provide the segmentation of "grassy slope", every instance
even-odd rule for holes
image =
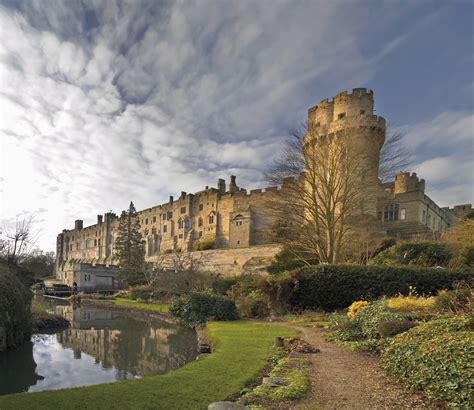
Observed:
[[[295,331],[289,328],[261,323],[241,321],[237,322],[213,322],[208,325],[209,336],[214,342],[214,352],[210,355],[169,373],[136,380],[54,391],[0,396],[0,409],[54,408],[58,406],[62,408],[117,408],[194,409],[205,409],[209,403],[221,400],[240,391],[248,380],[256,377],[265,365],[271,343],[276,336],[295,336]]]
[[[168,304],[141,303],[140,303],[133,300],[121,298],[118,298],[112,301],[117,306],[123,307],[138,308],[148,310],[158,311],[163,313],[167,313],[169,308]]]

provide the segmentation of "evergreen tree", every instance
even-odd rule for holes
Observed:
[[[133,202],[131,202],[128,211],[122,211],[119,221],[118,235],[115,248],[119,264],[119,279],[130,286],[144,284],[145,254],[143,240],[140,231],[140,222],[135,208]]]

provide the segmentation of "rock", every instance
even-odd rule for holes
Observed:
[[[276,379],[271,377],[264,377],[262,381],[263,384],[266,384],[272,387],[276,387],[287,386],[289,383],[285,381],[280,379]]]
[[[242,405],[237,403],[226,401],[222,401],[220,402],[216,402],[212,403],[208,406],[208,410],[237,410],[248,409],[248,407]]]
[[[198,347],[198,352],[201,353],[211,353],[211,348],[209,344],[204,343],[200,343]]]

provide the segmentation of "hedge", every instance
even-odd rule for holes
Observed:
[[[28,273],[14,264],[0,260],[0,351],[7,349],[16,347],[28,340],[31,334],[31,307],[32,293],[29,288],[29,280]]]
[[[394,296],[398,294],[408,295],[410,285],[414,287],[419,295],[432,295],[441,289],[452,289],[455,282],[459,281],[474,282],[474,272],[459,272],[441,269],[405,267],[399,268],[384,266],[321,265],[304,268],[281,278],[281,283],[277,284],[280,289],[288,289],[288,281],[292,282],[292,291],[287,297],[289,304],[295,308],[324,309],[329,310],[349,307],[352,302],[359,300],[374,300],[384,296]]]

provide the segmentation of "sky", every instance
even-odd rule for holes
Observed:
[[[0,0],[0,220],[3,227],[26,215],[35,215],[38,246],[45,250],[54,250],[56,234],[73,227],[75,219],[83,219],[85,226],[96,222],[96,215],[112,210],[118,214],[132,199],[139,210],[166,202],[168,197],[184,191],[195,192],[236,174],[238,184],[249,189],[265,186],[264,172],[279,152],[290,131],[305,121],[308,108],[345,90],[363,86],[374,90],[376,114],[385,117],[392,130],[401,130],[412,160],[411,170],[426,180],[427,194],[441,206],[474,202],[474,75],[474,2],[465,0],[439,1],[423,0],[357,1],[251,0],[147,1],[81,0]]]

